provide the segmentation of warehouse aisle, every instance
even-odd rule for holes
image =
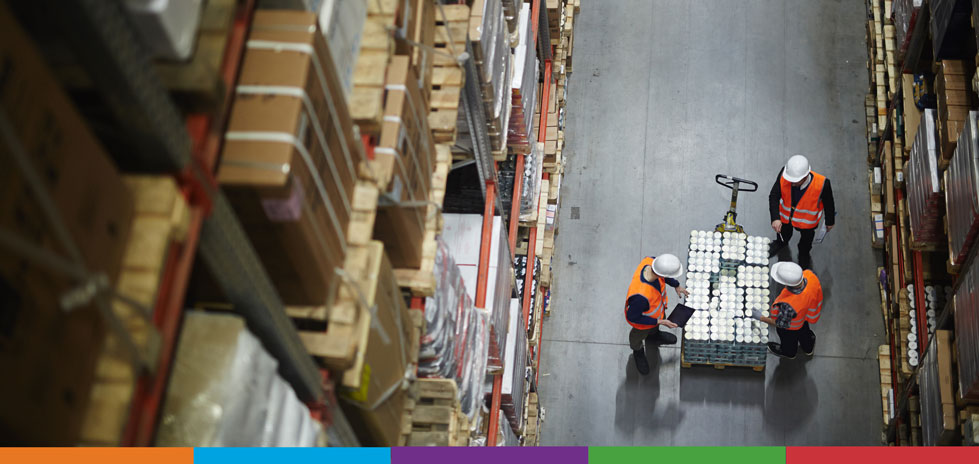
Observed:
[[[876,348],[884,340],[870,239],[863,104],[866,82],[863,2],[819,0],[750,0],[741,2],[670,0],[621,0],[583,11],[576,23],[575,68],[569,84],[566,171],[554,264],[553,312],[545,325],[541,379],[541,403],[547,411],[541,437],[546,445],[879,445],[881,413]],[[742,369],[680,368],[678,347],[649,351],[653,373],[640,377],[631,359],[622,307],[630,276],[642,256],[673,252],[685,260],[688,231],[713,227],[726,209],[730,192],[712,182],[714,174],[723,173],[756,180],[760,189],[740,196],[739,221],[751,235],[772,235],[767,214],[767,193],[786,158],[799,152],[809,157],[815,170],[831,178],[839,211],[837,226],[813,252],[815,272],[821,277],[826,297],[813,360],[781,361],[770,355],[764,374]]]

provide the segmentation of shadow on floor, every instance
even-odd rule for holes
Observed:
[[[768,384],[765,390],[765,399],[764,418],[767,423],[784,432],[789,432],[797,430],[809,420],[818,406],[819,396],[815,383],[808,374],[806,367],[811,358],[801,354],[795,359],[778,358]]]
[[[661,409],[656,408],[660,394],[661,383],[672,384],[673,371],[669,362],[664,362],[660,347],[650,347],[645,350],[650,367],[650,373],[644,376],[639,373],[636,367],[633,354],[626,359],[625,376],[618,388],[615,399],[616,409],[614,422],[617,432],[631,434],[640,426],[645,429],[666,428],[673,427],[679,414],[676,405],[671,402]],[[666,376],[666,381],[660,378]]]
[[[679,390],[679,397],[681,402],[699,403],[734,403],[742,405],[754,405],[761,406],[764,400],[764,389],[765,377],[764,372],[757,372],[749,368],[737,367],[729,367],[721,370],[710,366],[695,365],[688,368],[680,368]]]

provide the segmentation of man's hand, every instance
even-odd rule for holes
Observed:
[[[659,325],[672,329],[676,328],[679,326],[677,324],[667,319],[662,319]]]
[[[834,225],[828,225],[826,226],[827,230],[827,231],[832,230],[832,227],[833,229]]]
[[[774,220],[771,225],[773,229],[776,233],[780,233],[782,228],[783,223],[779,220]]]
[[[751,313],[751,318],[757,320],[761,320],[763,316],[763,314],[762,310],[757,309],[753,309]]]
[[[686,297],[690,295],[690,292],[681,285],[681,286],[676,287],[676,292],[678,296],[681,296]]]

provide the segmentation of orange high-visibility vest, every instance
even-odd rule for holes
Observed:
[[[628,321],[628,298],[638,294],[646,298],[649,304],[649,309],[642,314],[660,320],[664,317],[666,307],[668,303],[668,298],[665,292],[666,283],[664,278],[656,276],[660,287],[663,291],[659,291],[652,285],[642,281],[642,271],[645,266],[652,266],[654,258],[650,257],[646,257],[640,263],[634,274],[628,290],[627,301],[625,307],[625,313],[627,321],[631,325],[637,329],[644,330],[655,328],[659,324],[655,325],[638,324]]]
[[[814,273],[809,270],[805,270],[802,275],[806,282],[806,286],[802,292],[798,295],[793,293],[787,288],[783,289],[779,296],[777,297],[770,312],[773,319],[777,317],[778,311],[775,303],[785,303],[792,307],[797,313],[795,317],[791,322],[788,330],[799,330],[806,321],[812,324],[817,323],[820,317],[823,300],[823,294],[820,282]]]
[[[816,228],[823,213],[823,205],[821,199],[821,194],[826,177],[812,171],[812,178],[809,185],[796,206],[792,208],[791,183],[780,176],[780,184],[781,196],[779,204],[780,219],[783,224],[790,224],[797,229],[812,229]]]

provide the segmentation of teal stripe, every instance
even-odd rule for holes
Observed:
[[[782,447],[623,447],[589,447],[589,464],[627,464],[651,462],[669,462],[687,464],[709,463],[714,464],[786,464],[786,449]]]
[[[288,463],[345,463],[368,464],[391,464],[391,452],[390,448],[194,448],[194,464],[265,464]]]

